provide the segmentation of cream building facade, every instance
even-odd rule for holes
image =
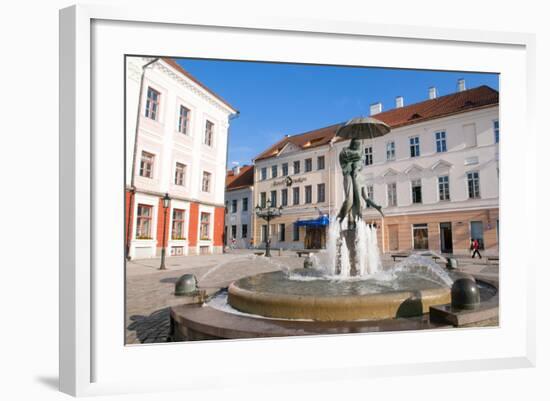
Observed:
[[[392,130],[388,135],[372,140],[363,140],[364,164],[359,176],[359,181],[374,202],[382,206],[385,215],[382,219],[376,210],[364,208],[364,219],[378,226],[379,242],[382,251],[394,253],[428,249],[447,254],[468,254],[472,237],[479,240],[486,255],[498,254],[499,206],[499,119],[498,92],[485,86],[467,90],[462,86],[459,92],[438,98],[433,93],[427,101],[405,106],[402,98],[397,98],[395,108],[382,113],[380,104],[373,105],[370,114],[391,126]],[[317,205],[314,193],[312,203],[305,203],[301,197],[299,204],[285,207],[282,218],[274,220],[269,232],[273,245],[288,248],[309,248],[320,247],[306,239],[307,224],[298,228],[300,234],[297,241],[280,241],[281,223],[288,233],[293,233],[300,220],[314,220],[320,212],[334,218],[343,200],[342,177],[337,155],[350,142],[334,137],[340,124],[309,133],[286,138],[263,153],[256,162],[255,197],[260,203],[264,192],[269,199],[271,191],[276,190],[279,197],[281,178],[269,176],[271,166],[312,158],[323,155],[326,161],[324,170],[303,173],[303,182],[294,184],[301,174],[291,174],[294,183],[288,188],[298,186],[302,197],[305,185],[315,186],[325,183],[325,202]],[[308,149],[302,136],[322,137],[323,146]],[[264,167],[267,172],[266,180],[261,179]],[[261,233],[257,231],[256,240],[262,241]],[[257,230],[263,222],[256,222]]]

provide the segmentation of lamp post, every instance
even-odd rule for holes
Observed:
[[[161,264],[159,268],[159,270],[166,270],[165,262],[166,246],[166,228],[167,212],[170,205],[170,201],[171,199],[168,194],[166,192],[163,198],[164,217],[163,224],[163,239],[161,255]]]
[[[270,247],[269,232],[270,222],[273,218],[280,217],[282,213],[282,206],[276,207],[271,207],[271,202],[269,199],[266,206],[262,208],[259,204],[255,208],[256,215],[260,218],[264,219],[267,223],[267,228],[265,236],[265,244],[266,248],[265,257],[271,257],[270,251]]]

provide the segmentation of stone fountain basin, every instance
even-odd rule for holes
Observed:
[[[271,318],[292,319],[302,319],[318,321],[333,321],[376,320],[418,316],[429,312],[430,306],[446,304],[450,302],[450,288],[430,280],[415,275],[403,274],[392,280],[361,279],[341,280],[333,280],[317,277],[310,271],[294,271],[289,278],[284,272],[271,272],[243,278],[232,283],[228,289],[228,303],[234,308],[242,312]]]

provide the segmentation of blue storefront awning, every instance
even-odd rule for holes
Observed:
[[[297,220],[294,224],[299,227],[301,226],[320,227],[329,225],[329,217],[326,215],[324,215],[317,218],[318,219],[302,220]]]

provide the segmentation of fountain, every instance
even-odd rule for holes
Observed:
[[[358,118],[351,120],[337,131],[337,136],[351,140],[338,156],[343,176],[344,201],[337,215],[331,219],[326,250],[312,256],[303,269],[282,268],[278,271],[248,276],[232,282],[227,289],[201,309],[193,309],[187,306],[180,310],[173,310],[171,315],[176,332],[175,338],[199,339],[212,338],[229,338],[357,332],[385,329],[420,329],[434,327],[427,317],[431,307],[450,304],[453,277],[429,257],[413,255],[390,268],[383,269],[377,242],[377,228],[364,222],[362,214],[362,202],[375,209],[384,217],[381,207],[370,200],[358,182],[358,174],[363,165],[362,140],[384,135],[391,129],[385,124],[372,118]],[[463,287],[453,290],[468,301],[475,298],[465,293],[473,290]],[[489,300],[495,293],[488,286],[483,291],[482,297]],[[444,321],[452,311],[445,309],[438,312]]]

